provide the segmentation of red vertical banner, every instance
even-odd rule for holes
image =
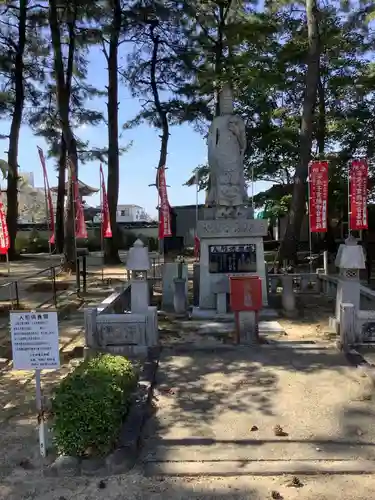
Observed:
[[[101,210],[102,237],[107,238],[112,238],[112,232],[111,228],[109,211],[108,200],[105,186],[104,175],[102,168],[102,165],[100,165],[101,192],[102,205]]]
[[[328,199],[328,161],[312,161],[309,166],[309,212],[310,232],[321,233],[327,231]]]
[[[75,176],[72,176],[75,212],[75,237],[78,239],[85,239],[88,237],[86,225],[84,217],[84,212],[82,203],[79,192],[78,180],[76,180]]]
[[[49,242],[54,245],[55,239],[55,234],[54,215],[52,199],[51,191],[50,189],[47,172],[45,159],[43,151],[38,145],[37,147],[39,156],[43,170],[45,194],[48,212],[47,216],[48,220],[48,224],[51,235]]]
[[[168,199],[166,181],[165,170],[165,166],[159,168],[157,174],[157,185],[160,199],[159,214],[159,239],[163,239],[172,235],[171,226],[170,207]]]
[[[7,254],[10,247],[10,243],[8,229],[7,225],[5,212],[3,203],[1,197],[1,190],[0,192],[0,254],[5,255]]]
[[[368,167],[367,161],[366,159],[352,160],[349,170],[349,185],[350,207],[349,212],[350,230],[359,230],[368,229],[367,202]]]

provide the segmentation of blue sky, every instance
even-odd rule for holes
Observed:
[[[155,168],[158,163],[160,144],[159,131],[145,124],[134,129],[123,131],[120,145],[124,146],[133,140],[132,148],[120,157],[120,177],[119,204],[137,204],[143,206],[150,215],[156,216],[157,194],[156,189],[147,185],[155,181]],[[167,173],[168,193],[171,206],[194,204],[196,199],[195,188],[183,186],[195,167],[207,160],[206,140],[187,125],[171,127],[168,152]],[[35,137],[27,126],[22,126],[19,147],[19,163],[21,171],[34,172],[35,186],[43,186],[43,178],[36,145],[47,151],[47,145],[42,139]],[[106,62],[104,56],[96,47],[91,53],[88,80],[90,84],[103,90],[107,82]],[[123,124],[136,115],[139,109],[138,99],[133,99],[124,85],[119,86],[119,126],[120,132]],[[88,140],[93,147],[105,147],[107,142],[107,129],[105,123],[95,127],[88,127],[78,130],[77,134],[84,140]],[[93,162],[79,165],[79,179],[92,186],[99,187],[99,162]],[[54,187],[57,183],[57,174],[54,168],[54,160],[47,160],[47,165],[50,185]],[[100,110],[106,115],[106,100],[101,98],[88,103],[88,108]],[[9,144],[3,139],[0,143],[0,159],[7,159],[6,152]],[[8,134],[10,123],[3,120],[0,124],[0,134]],[[99,194],[86,199],[89,205],[99,205]],[[266,183],[260,182],[255,185],[255,192],[265,189]],[[199,202],[204,202],[204,193],[199,193]],[[106,165],[103,166],[106,177]]]

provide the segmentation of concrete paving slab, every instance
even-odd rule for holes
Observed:
[[[217,351],[196,351],[179,355],[165,350],[160,361],[156,391],[157,412],[146,426],[144,447],[142,451],[143,463],[161,470],[164,463],[167,471],[171,469],[169,463],[199,462],[216,464],[209,467],[220,475],[225,468],[225,463],[250,462],[249,471],[254,471],[254,462],[293,461],[298,470],[298,462],[309,461],[311,469],[319,469],[313,464],[330,461],[344,462],[360,460],[375,461],[375,429],[373,425],[375,409],[372,401],[363,397],[368,388],[368,379],[362,377],[356,368],[349,366],[344,355],[333,348],[296,345],[291,344],[280,349],[276,346],[245,348]],[[279,437],[275,431],[278,425],[286,435]]]

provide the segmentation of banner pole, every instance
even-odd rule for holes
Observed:
[[[6,259],[8,274],[9,277],[11,272],[10,266],[10,263],[9,254],[7,250],[6,255]]]
[[[195,233],[197,236],[197,232],[198,216],[198,211],[199,201],[198,203],[199,189],[198,178],[196,178],[196,209],[195,216],[196,220],[195,229]]]
[[[48,207],[47,192],[46,179],[44,179],[44,183],[45,201],[45,207],[46,217],[47,229],[50,233],[50,228],[51,228],[49,220],[49,212]],[[51,235],[48,239],[49,249],[49,254],[51,257]]]
[[[77,294],[80,287],[80,278],[78,272],[79,272],[77,264],[78,257],[77,252],[77,247],[76,234],[77,230],[76,211],[76,195],[75,182],[78,182],[75,178],[75,173],[73,176],[73,163],[69,158],[70,184],[70,188],[72,191],[72,200],[73,204],[72,208],[73,220],[74,240],[75,262],[76,276],[77,290]],[[79,196],[79,191],[78,194]]]
[[[159,253],[160,257],[163,256],[163,263],[164,261],[164,246],[159,235],[160,233],[160,175],[159,168],[157,168],[157,186],[158,200],[157,204],[158,214],[158,233]]]
[[[347,190],[348,210],[348,237],[351,236],[351,224],[350,220],[351,212],[351,203],[350,184],[350,180],[351,164],[352,163],[348,162],[348,166],[347,173],[348,173],[347,178]]]
[[[103,191],[104,173],[102,176],[102,170],[100,170],[100,196],[101,216],[101,242],[102,272],[102,283],[104,280],[104,240],[103,231],[104,217],[103,196]]]
[[[310,185],[311,179],[311,162],[309,162],[308,167],[308,218],[309,240],[309,265],[310,273],[312,273],[312,242],[311,221],[311,189]]]
[[[254,165],[252,165],[251,173],[252,191],[252,210],[253,214],[252,217],[254,217],[254,211],[255,207],[254,202]]]

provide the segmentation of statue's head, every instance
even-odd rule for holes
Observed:
[[[219,96],[220,114],[220,115],[224,115],[233,114],[234,107],[233,106],[233,96],[231,88],[228,84],[224,84]]]

